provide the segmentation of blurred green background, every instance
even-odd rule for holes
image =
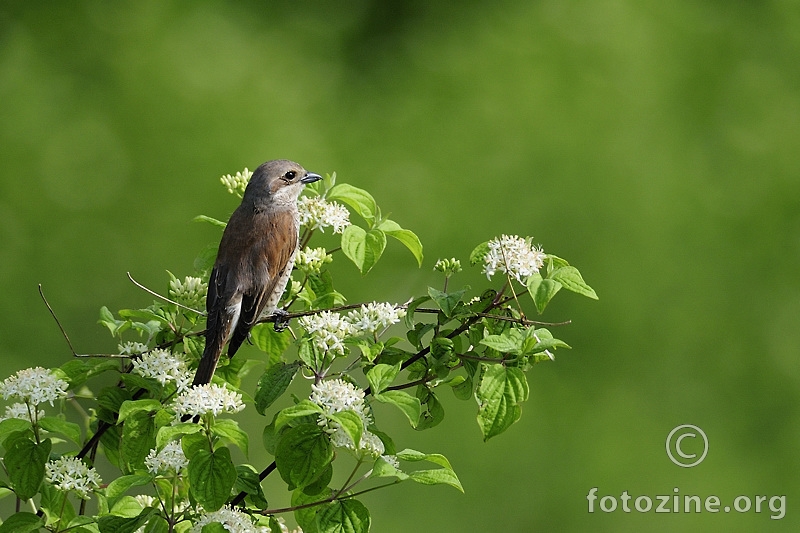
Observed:
[[[226,219],[237,203],[219,184],[218,177],[275,158],[290,158],[372,192],[385,212],[420,236],[427,254],[423,268],[396,242],[366,279],[342,264],[336,286],[351,300],[402,301],[441,280],[430,270],[437,257],[466,257],[474,245],[503,233],[533,236],[546,249],[576,264],[601,297],[598,303],[566,293],[557,297],[543,318],[574,321],[556,333],[575,348],[530,372],[531,398],[518,425],[485,444],[475,422],[476,405],[443,394],[448,415],[440,427],[422,434],[406,428],[395,412],[384,413],[399,446],[448,455],[467,492],[441,487],[402,486],[364,496],[376,531],[737,531],[798,530],[800,294],[800,5],[796,2],[644,1],[332,2],[4,1],[0,7],[0,363],[3,376],[32,365],[60,365],[70,354],[36,291],[40,282],[79,351],[111,351],[116,345],[96,321],[101,304],[114,309],[146,306],[152,299],[127,281],[125,271],[153,288],[165,290],[168,270],[186,276],[198,251],[220,237],[218,229],[190,221],[198,213]],[[588,511],[586,495],[593,486],[603,495],[714,494],[729,506],[737,495],[786,495],[786,517],[772,521],[773,512],[670,514]],[[711,442],[708,457],[696,468],[680,469],[665,456],[665,439],[672,427],[688,423],[702,427]],[[478,269],[468,269],[451,284],[484,284]],[[271,504],[286,504],[288,493],[267,483]]]

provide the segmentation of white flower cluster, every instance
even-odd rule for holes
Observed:
[[[46,463],[46,479],[57,488],[63,491],[75,491],[80,498],[84,499],[88,499],[88,495],[94,488],[98,488],[102,482],[100,477],[95,469],[86,465],[79,459],[75,457],[62,456],[61,458]]]
[[[246,188],[253,173],[246,168],[241,172],[237,172],[235,176],[225,175],[220,178],[221,183],[225,186],[229,193],[242,197]]]
[[[373,302],[363,305],[360,309],[352,311],[347,315],[354,328],[360,333],[373,333],[380,329],[386,328],[400,321],[406,314],[405,309],[397,307],[388,303],[382,303]]]
[[[178,473],[189,464],[181,446],[180,441],[171,441],[163,447],[160,451],[157,448],[151,449],[147,457],[145,458],[144,463],[148,470],[153,474],[164,474],[172,471]]]
[[[531,244],[531,237],[524,239],[518,236],[503,235],[499,238],[492,239],[488,243],[488,250],[484,257],[484,272],[489,279],[499,270],[515,278],[522,283],[526,282],[527,278],[538,271],[543,266],[546,255],[541,248]]]
[[[6,399],[12,396],[16,397],[27,403],[35,406],[48,401],[52,406],[55,400],[66,397],[69,384],[65,381],[58,378],[50,371],[40,367],[35,367],[22,370],[4,380],[0,385],[0,393]]]
[[[301,271],[307,274],[312,273],[319,273],[323,265],[332,261],[333,259],[324,248],[320,247],[312,249],[307,247],[303,250],[298,250],[293,264]]]
[[[333,233],[342,233],[344,229],[351,224],[349,220],[349,212],[346,207],[334,201],[329,202],[318,196],[303,196],[298,199],[298,209],[300,216],[300,224],[311,229],[315,229],[320,228],[323,232],[325,227],[333,227]]]
[[[365,428],[371,423],[371,417],[368,406],[364,403],[364,391],[350,383],[338,378],[336,379],[326,380],[312,386],[312,392],[310,400],[321,407],[326,414],[334,414],[347,410],[351,410],[357,413],[361,419],[364,427],[360,443],[356,446],[348,434],[336,422],[330,422],[323,414],[319,421],[320,425],[326,426],[331,438],[332,444],[337,447],[343,447],[351,450],[365,452],[376,457],[383,454],[385,450],[382,441],[374,434]]]
[[[141,354],[149,350],[148,346],[144,343],[127,341],[127,342],[118,344],[118,349],[120,354],[126,355]]]
[[[171,280],[169,284],[169,293],[173,299],[186,306],[198,310],[202,310],[205,306],[205,300],[208,287],[206,283],[199,277],[186,276],[183,281],[176,278]]]
[[[223,386],[215,384],[204,384],[199,386],[195,386],[186,390],[175,399],[172,406],[179,418],[188,415],[192,417],[205,415],[211,413],[216,416],[222,413],[235,413],[245,409],[241,394],[229,390]]]
[[[187,362],[181,355],[162,349],[156,349],[145,353],[139,358],[133,360],[133,372],[143,377],[151,378],[156,380],[163,385],[172,382],[176,384],[178,391],[182,391],[188,388],[191,383],[193,376],[192,372],[188,368]]]
[[[5,416],[0,417],[0,421],[10,419],[20,419],[29,421],[32,423],[34,422],[31,417],[32,413],[36,420],[45,416],[45,412],[42,410],[37,411],[24,403],[15,403],[5,407]]]
[[[298,318],[300,326],[310,334],[318,348],[325,352],[331,351],[343,356],[346,350],[344,342],[347,338],[365,334],[372,334],[380,329],[385,328],[400,321],[406,314],[406,310],[389,303],[381,303],[374,302],[363,305],[345,316],[327,310],[315,315],[306,316]]]
[[[334,352],[344,356],[346,350],[344,343],[345,339],[354,335],[355,331],[349,320],[339,314],[328,311],[324,311],[318,314],[300,317],[298,321],[301,327],[311,335],[317,347],[324,352]]]
[[[205,513],[196,521],[190,531],[193,533],[200,533],[204,526],[213,523],[220,523],[228,531],[232,533],[269,533],[269,528],[258,526],[250,515],[226,506],[214,512]]]

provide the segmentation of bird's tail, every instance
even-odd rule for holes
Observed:
[[[206,343],[203,354],[199,362],[198,367],[193,380],[192,386],[201,385],[210,383],[214,374],[217,364],[225,343],[225,337],[220,335],[211,335],[206,337]]]

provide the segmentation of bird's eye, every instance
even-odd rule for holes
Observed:
[[[285,173],[284,178],[285,180],[289,181],[295,178],[296,174],[295,171],[289,171]]]

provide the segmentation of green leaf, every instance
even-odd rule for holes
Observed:
[[[408,419],[411,425],[416,428],[419,423],[422,409],[421,404],[419,399],[410,395],[404,391],[398,390],[388,390],[373,396],[377,401],[391,404],[399,408]]]
[[[61,529],[61,526],[70,522],[78,515],[69,499],[68,493],[60,490],[51,484],[47,483],[43,483],[40,489],[41,498],[40,501],[40,508],[46,515],[48,523],[54,526],[53,530]]]
[[[550,279],[543,279],[540,274],[536,273],[530,276],[527,281],[527,287],[529,292],[533,299],[537,309],[540,314],[543,312],[546,306],[556,293],[560,290],[562,286],[560,282]]]
[[[160,450],[168,443],[184,435],[197,433],[202,430],[202,426],[191,422],[185,422],[173,425],[165,426],[159,428],[156,437],[156,445]]]
[[[204,215],[199,215],[191,219],[195,222],[206,222],[218,227],[220,227],[224,229],[227,225],[227,223],[211,217]]]
[[[375,229],[367,231],[358,226],[350,225],[343,231],[342,235],[341,244],[343,253],[357,266],[362,274],[366,274],[377,262],[386,246],[386,236],[382,231]]]
[[[415,257],[420,267],[423,261],[423,249],[422,244],[417,235],[413,232],[403,228],[393,220],[385,219],[379,224],[378,229],[401,242]]]
[[[155,436],[156,432],[154,420],[149,412],[142,410],[128,416],[124,423],[123,428],[122,440],[119,449],[122,461],[129,469],[137,469],[144,468],[144,460],[151,449],[155,447]]]
[[[220,419],[215,421],[211,429],[212,433],[222,438],[228,442],[234,444],[241,449],[245,456],[248,456],[248,447],[249,441],[248,434],[240,428],[237,421],[229,419]]]
[[[234,485],[234,493],[245,492],[248,496],[259,509],[266,509],[268,504],[262,489],[258,471],[250,465],[236,465],[237,479]]]
[[[302,488],[308,486],[321,476],[334,457],[334,451],[327,434],[314,422],[313,424],[303,424],[286,430],[282,435],[276,450],[275,462],[282,479],[292,488]]]
[[[144,399],[142,400],[128,400],[123,402],[120,407],[118,419],[118,422],[122,422],[131,415],[144,412],[145,413],[149,413],[157,411],[163,407],[160,401],[153,399]]]
[[[343,430],[350,438],[356,449],[360,446],[361,439],[364,427],[362,418],[353,410],[346,410],[327,415],[329,419],[339,424]]]
[[[151,517],[157,513],[157,510],[153,508],[144,508],[139,515],[131,518],[110,515],[102,516],[97,521],[98,528],[101,533],[133,533],[146,524]]]
[[[5,442],[10,435],[32,429],[31,422],[27,420],[12,418],[0,421],[0,441],[7,449],[9,444]]]
[[[44,518],[32,513],[24,512],[16,512],[4,520],[0,528],[0,533],[26,533],[38,531],[45,525]]]
[[[154,478],[149,475],[123,475],[109,483],[105,492],[107,498],[111,499],[116,498],[122,495],[132,487],[146,485]]]
[[[318,507],[312,504],[324,499],[324,495],[307,494],[303,489],[298,489],[293,491],[291,499],[291,506],[297,508],[294,512],[294,518],[304,533],[318,533],[316,517]]]
[[[269,355],[271,359],[279,357],[292,342],[291,332],[287,329],[280,332],[275,331],[273,324],[267,323],[259,324],[252,328],[250,334],[253,344],[259,349]]]
[[[463,488],[450,463],[445,456],[438,454],[428,454],[409,449],[405,449],[396,454],[398,459],[412,462],[425,461],[433,463],[443,467],[438,469],[420,470],[410,473],[409,477],[419,483],[432,485],[433,484],[446,484],[454,487],[463,493]]]
[[[475,265],[483,262],[483,258],[489,250],[488,245],[488,240],[476,246],[470,254],[469,259],[470,265]]]
[[[476,397],[479,404],[478,423],[485,440],[500,434],[518,420],[521,414],[520,403],[528,399],[529,387],[524,374],[519,368],[513,367],[508,368],[500,364],[491,364],[481,363],[483,372],[476,393]]]
[[[221,447],[213,452],[205,450],[199,450],[189,462],[188,470],[191,494],[207,512],[215,511],[221,508],[230,496],[232,488],[237,478],[237,474],[231,459],[229,447]]]
[[[317,525],[319,533],[367,533],[370,528],[370,516],[368,510],[360,501],[350,498],[349,499],[336,501],[323,505],[317,513]]]
[[[65,374],[67,380],[72,388],[78,387],[84,383],[90,378],[110,370],[119,371],[119,361],[113,358],[105,359],[72,359],[60,366],[60,370]]]
[[[504,353],[519,355],[521,350],[521,346],[523,341],[523,334],[517,329],[511,328],[498,335],[488,335],[481,340],[480,344],[484,345],[499,352]]]
[[[391,385],[399,373],[401,368],[401,362],[394,365],[380,364],[376,365],[367,372],[366,376],[373,394],[376,394],[381,392]]]
[[[416,298],[409,303],[407,307],[407,311],[404,320],[406,329],[410,330],[414,328],[414,315],[418,307],[423,303],[431,299],[428,295]]]
[[[429,429],[438,425],[443,419],[445,414],[442,406],[435,394],[422,387],[419,388],[425,391],[425,397],[420,399],[425,409],[422,413],[421,419],[414,429],[421,430]]]
[[[294,405],[286,408],[285,408],[279,412],[275,420],[275,427],[278,431],[293,420],[311,415],[320,414],[323,412],[320,406],[308,400],[303,400]]]
[[[563,266],[553,271],[550,278],[558,282],[566,288],[571,291],[588,297],[597,300],[598,297],[594,290],[584,281],[578,269],[572,266]]]
[[[300,363],[296,362],[291,364],[280,362],[267,369],[260,379],[258,383],[255,395],[255,406],[258,413],[264,415],[266,409],[285,392],[291,383],[300,367]]]
[[[442,311],[447,317],[450,317],[456,305],[460,302],[463,295],[467,292],[468,288],[462,289],[462,290],[450,293],[446,293],[433,288],[429,286],[428,291],[429,296],[435,301]]]
[[[28,500],[37,494],[44,478],[45,468],[52,446],[51,439],[46,439],[38,444],[26,438],[15,439],[4,456],[4,462],[11,486],[19,499]]]
[[[405,473],[390,463],[382,456],[377,458],[373,467],[370,477],[395,477],[402,481],[409,478],[408,474]]]
[[[375,201],[371,194],[364,190],[345,183],[340,183],[332,187],[328,192],[326,198],[330,200],[343,202],[349,206],[364,219],[371,224],[374,220],[377,212],[377,206]]]
[[[464,491],[460,482],[454,471],[447,469],[432,469],[428,470],[421,470],[409,473],[409,477],[413,480],[419,483],[428,485],[443,484],[450,485],[463,493]]]

